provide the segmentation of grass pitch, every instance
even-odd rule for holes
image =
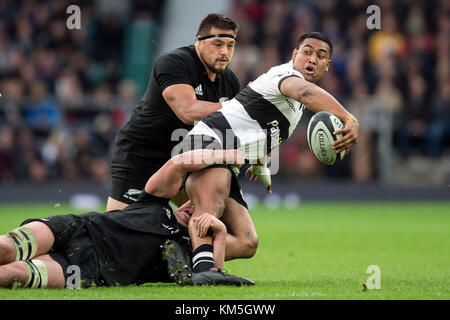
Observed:
[[[351,202],[313,203],[305,202],[294,209],[271,209],[260,207],[250,210],[259,236],[259,247],[256,255],[251,259],[226,262],[225,267],[230,273],[247,277],[255,280],[255,286],[238,288],[232,287],[180,287],[174,284],[148,284],[140,286],[70,290],[66,289],[54,290],[0,289],[0,299],[53,299],[64,300],[73,299],[144,300],[148,299],[169,300],[236,300],[279,300],[319,299],[323,300],[340,299],[348,300],[367,299],[450,299],[450,202],[408,202]],[[14,205],[0,205],[0,233],[6,232],[27,218],[75,212],[66,205],[20,204]],[[380,289],[366,289],[364,285],[371,274],[365,273],[370,265],[377,265],[380,269]]]

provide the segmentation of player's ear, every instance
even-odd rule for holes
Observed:
[[[295,48],[292,53],[292,60],[294,61],[296,57],[297,53],[298,55],[298,50]]]
[[[331,61],[331,59],[328,59],[327,64],[325,71],[327,71],[328,72]]]

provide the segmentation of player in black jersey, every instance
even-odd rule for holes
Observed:
[[[149,282],[170,282],[175,281],[180,284],[199,284],[250,285],[254,283],[244,278],[222,273],[219,269],[212,269],[200,274],[191,274],[189,253],[190,243],[186,228],[194,209],[189,201],[173,213],[168,203],[170,198],[179,190],[185,173],[203,168],[211,163],[229,161],[236,163],[243,162],[236,151],[228,152],[205,152],[199,150],[172,158],[156,173],[149,179],[137,202],[121,210],[116,210],[103,213],[92,212],[80,215],[72,214],[25,220],[21,226],[0,237],[0,287],[10,287],[17,283],[21,286],[32,288],[63,288],[71,278],[76,267],[80,272],[78,286],[87,288],[92,286],[137,285]],[[215,233],[213,260],[216,268],[223,268],[226,228],[224,224],[206,213],[195,220],[195,225],[200,237],[211,231]],[[195,163],[186,158],[191,156],[201,160]]]
[[[209,14],[201,23],[198,30],[195,45],[178,48],[161,56],[154,65],[147,89],[141,101],[134,107],[131,118],[119,132],[114,143],[110,170],[112,185],[107,205],[107,210],[120,209],[136,201],[148,178],[158,170],[172,155],[172,149],[192,127],[193,123],[221,108],[220,102],[233,98],[240,91],[240,83],[232,71],[227,68],[233,55],[238,26],[232,19],[216,14]]]
[[[171,157],[173,148],[192,127],[193,122],[221,108],[221,103],[232,98],[239,92],[240,84],[235,76],[227,67],[232,58],[238,26],[230,19],[216,14],[210,14],[200,24],[194,46],[178,48],[160,57],[155,63],[148,87],[143,99],[134,109],[131,119],[118,134],[114,144],[111,169],[111,179],[112,185],[107,205],[107,210],[120,209],[135,201],[149,177]],[[256,250],[257,244],[256,231],[236,177],[232,175],[231,182],[222,190],[226,195],[226,205],[228,224],[226,259],[251,257]]]

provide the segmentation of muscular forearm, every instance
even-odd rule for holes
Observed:
[[[303,104],[312,111],[316,113],[322,111],[327,111],[333,114],[338,118],[344,123],[348,122],[350,120],[356,121],[356,118],[350,113],[332,96],[324,90],[316,85],[312,84],[306,85],[300,90],[298,100]]]
[[[222,107],[221,103],[215,103],[197,100],[187,103],[184,107],[179,109],[185,110],[181,120],[187,124],[194,124],[194,122],[198,121],[218,110]]]
[[[164,99],[179,119],[186,124],[191,124],[202,119],[206,116],[216,111],[222,107],[220,103],[216,103],[198,100],[197,99],[193,87],[185,84],[178,84],[167,87],[162,93]]]
[[[166,198],[171,198],[177,194],[182,183],[183,177],[186,173],[196,171],[217,163],[220,164],[242,164],[245,162],[243,153],[238,150],[193,150],[174,156],[168,161],[153,175],[149,179],[146,184],[145,189],[146,192],[153,195]]]
[[[213,253],[215,265],[217,268],[222,269],[224,268],[225,255],[226,239],[226,231],[224,232],[216,233],[213,242]]]
[[[197,121],[199,121],[205,117],[218,110],[223,107],[221,103],[210,102],[197,100],[187,101],[179,102],[174,109],[177,116],[181,121],[186,124],[193,124]]]

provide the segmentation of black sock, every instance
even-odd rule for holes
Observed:
[[[213,256],[213,246],[209,244],[203,244],[196,248],[193,254],[193,272],[197,273],[207,271],[211,268],[215,267]]]

